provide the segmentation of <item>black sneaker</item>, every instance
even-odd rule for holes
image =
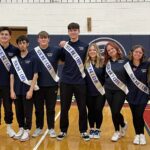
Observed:
[[[81,132],[81,136],[85,141],[89,141],[90,139],[89,135],[85,132],[83,132],[82,134]]]
[[[67,135],[66,132],[59,132],[61,133],[57,136],[57,140],[63,140],[66,135]]]

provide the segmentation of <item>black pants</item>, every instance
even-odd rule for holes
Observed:
[[[19,95],[16,100],[14,100],[16,112],[17,121],[19,125],[19,127],[23,127],[25,129],[29,129],[30,131],[32,123],[32,118],[33,104],[33,100],[31,99],[26,99],[26,96],[23,96]]]
[[[39,92],[38,90],[35,97],[34,98],[35,109],[36,121],[36,127],[42,129],[44,124],[44,101],[46,106],[46,111],[47,119],[48,129],[54,128],[54,124],[55,120],[54,122],[55,114],[55,108],[57,97],[58,86],[53,86],[49,87],[40,87],[40,88]]]
[[[144,122],[143,115],[146,105],[147,104],[143,104],[137,105],[131,104],[129,103],[130,108],[132,113],[133,121],[133,123],[136,135],[137,134],[144,134]]]
[[[85,85],[81,85],[69,84],[61,83],[60,86],[60,91],[61,107],[60,124],[60,128],[62,132],[67,132],[69,124],[68,116],[68,112],[70,108],[72,100],[73,93],[74,93],[76,100],[78,108],[79,114],[79,129],[81,133],[84,132],[86,132],[87,128],[87,118],[86,101],[86,87]]]
[[[2,87],[0,87],[0,98],[3,99],[4,113],[5,113],[4,118],[4,119],[6,123],[7,124],[11,124],[13,120],[12,104],[12,100],[10,98],[10,88],[6,86]]]
[[[113,123],[115,128],[115,131],[119,131],[119,127],[121,124],[121,127],[125,127],[123,126],[125,125],[123,116],[120,112],[123,106],[125,99],[126,96],[124,92],[120,90],[115,90],[105,89],[106,93],[106,98],[110,107],[111,112],[112,116]]]
[[[101,123],[102,125],[103,117],[103,113],[102,113],[105,102],[105,96],[103,96],[99,94],[98,96],[87,96],[87,101],[88,113],[88,117],[90,128],[94,128],[95,122],[96,124],[96,128],[99,129],[100,129]]]

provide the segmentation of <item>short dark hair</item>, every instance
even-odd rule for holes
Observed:
[[[25,42],[29,43],[29,39],[26,37],[28,36],[22,35],[20,36],[16,39],[16,42],[17,44],[23,41],[27,41]]]
[[[78,23],[75,23],[73,22],[68,25],[68,30],[73,29],[80,29],[80,27]]]
[[[48,37],[49,39],[49,35],[48,32],[44,31],[40,31],[38,34],[38,37],[43,37],[47,38]]]
[[[1,26],[0,28],[0,32],[5,31],[3,30],[7,30],[11,36],[12,32],[10,28],[5,26]]]

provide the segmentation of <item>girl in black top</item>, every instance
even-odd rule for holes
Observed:
[[[96,44],[94,43],[90,45],[89,45],[86,57],[85,63],[86,75],[87,93],[87,99],[88,115],[88,119],[90,127],[90,134],[89,132],[90,138],[99,138],[100,136],[100,127],[102,123],[103,117],[102,111],[105,103],[105,98],[104,94],[105,94],[103,86],[104,84],[104,78],[105,70],[103,66],[103,59]],[[102,86],[99,86],[100,85]]]
[[[126,64],[126,59],[124,59],[120,49],[118,45],[116,43],[112,42],[108,42],[106,46],[105,47],[105,52],[104,52],[106,68],[105,81],[105,85],[104,83],[106,94],[106,98],[110,107],[112,116],[113,123],[115,128],[115,132],[112,137],[111,140],[114,141],[118,141],[121,137],[125,135],[125,132],[127,128],[127,124],[124,120],[124,118],[122,114],[120,112],[124,103],[126,95],[128,92],[128,90],[125,84],[127,75],[125,70],[124,67],[125,62]]]
[[[128,75],[131,77],[135,76],[135,78],[129,78],[128,82],[127,86],[128,85],[129,92],[127,98],[132,114],[133,118],[133,123],[136,135],[133,141],[134,144],[142,144],[142,145],[146,144],[146,141],[144,133],[144,123],[143,114],[148,101],[149,96],[148,81],[148,74],[149,62],[144,61],[144,50],[143,46],[139,45],[134,45],[130,53],[130,59],[129,66],[133,73],[133,75]],[[127,68],[127,73],[129,70],[129,68]]]

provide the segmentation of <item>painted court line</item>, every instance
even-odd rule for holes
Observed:
[[[45,138],[49,131],[47,128],[43,135],[39,141],[35,146],[33,149],[33,150],[37,150],[40,145]],[[55,122],[57,120],[60,115],[60,111],[59,111],[55,118]]]

